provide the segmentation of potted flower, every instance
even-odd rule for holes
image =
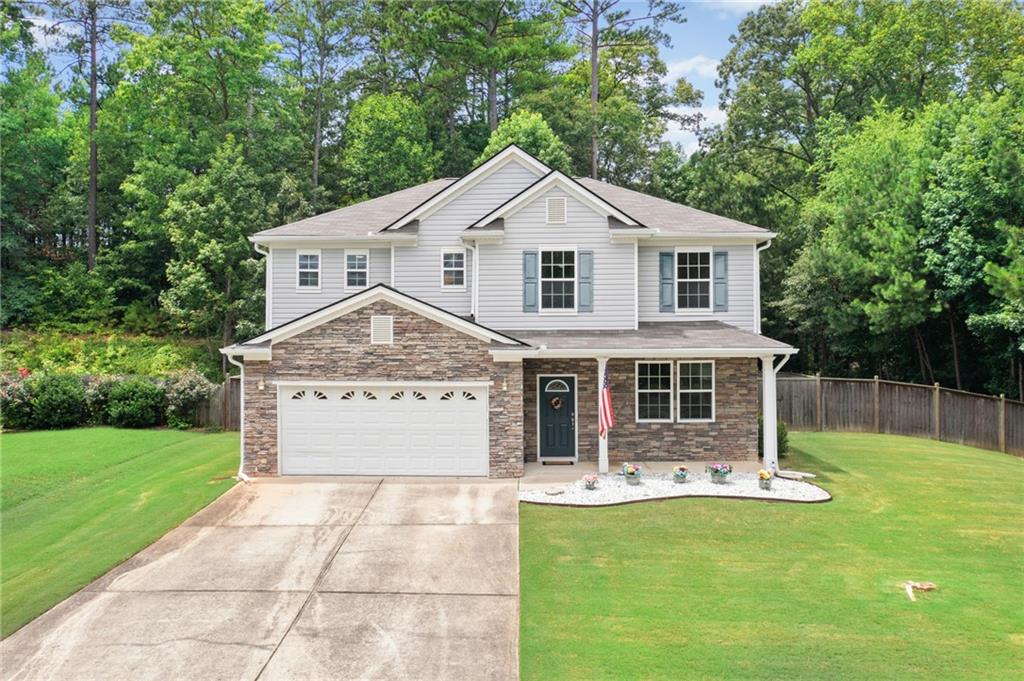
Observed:
[[[687,466],[683,465],[678,465],[673,468],[673,478],[676,483],[686,483],[688,476],[688,470]]]
[[[728,477],[732,472],[733,470],[731,465],[727,463],[716,463],[707,464],[706,470],[710,477],[713,483],[720,484],[724,484],[728,481]]]
[[[774,476],[773,473],[765,469],[761,469],[758,473],[758,480],[759,488],[763,490],[771,490],[772,482]]]
[[[639,485],[641,481],[640,479],[642,474],[641,467],[637,464],[623,463],[622,472],[628,485]]]
[[[585,474],[582,478],[586,490],[596,490],[599,477],[595,474]]]

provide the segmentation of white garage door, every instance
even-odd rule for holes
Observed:
[[[488,398],[486,386],[462,384],[413,385],[396,383],[345,387],[317,385],[279,387],[281,473],[286,474],[487,476],[488,472]]]

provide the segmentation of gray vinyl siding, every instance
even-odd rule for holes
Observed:
[[[504,242],[500,245],[481,245],[480,250],[479,321],[483,325],[499,329],[559,329],[634,328],[634,244],[610,244],[607,219],[560,189],[552,189],[506,219]],[[570,314],[523,312],[522,254],[524,250],[536,250],[550,247],[574,247],[578,250],[593,250],[593,311]],[[567,224],[546,225],[546,198],[556,196],[567,197]]]
[[[273,248],[270,257],[272,275],[270,279],[271,327],[279,325],[350,295],[356,291],[344,287],[344,248],[321,248],[321,286],[319,292],[299,291],[296,285],[297,250]],[[370,286],[379,283],[390,284],[391,258],[390,248],[370,249],[368,281]]]
[[[718,320],[749,331],[755,331],[754,290],[754,247],[750,245],[718,246],[709,243],[705,245],[715,251],[728,251],[728,312],[690,312],[668,313],[659,312],[659,281],[658,258],[661,251],[675,251],[673,246],[639,248],[639,313],[641,322]]]
[[[398,290],[459,315],[471,314],[472,269],[472,252],[466,251],[466,288],[445,288],[441,286],[441,254],[444,249],[462,247],[461,237],[467,227],[537,180],[538,174],[516,161],[511,161],[428,216],[420,221],[417,246],[411,247],[395,247],[395,286]]]

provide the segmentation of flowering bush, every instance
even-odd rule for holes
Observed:
[[[166,387],[167,408],[169,425],[176,428],[186,428],[193,424],[193,417],[198,406],[208,399],[214,389],[214,385],[195,369],[190,369],[174,375],[167,380]]]
[[[595,489],[597,485],[599,478],[596,474],[585,474],[582,479],[587,490],[588,489]]]
[[[774,476],[771,472],[765,469],[761,469],[758,473],[759,480],[769,480]]]
[[[623,475],[628,476],[638,476],[642,473],[640,465],[636,464],[624,463],[622,469]]]
[[[707,464],[706,470],[710,475],[726,476],[732,473],[733,469],[731,465],[727,463],[716,463]]]
[[[109,417],[108,410],[110,399],[110,394],[114,386],[123,379],[115,377],[98,377],[90,380],[86,387],[85,398],[90,422],[99,425],[109,425]]]
[[[30,382],[23,380],[24,376],[16,377],[4,373],[0,378],[0,422],[5,429],[27,429],[32,427],[32,415]]]

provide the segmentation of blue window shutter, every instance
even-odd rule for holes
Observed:
[[[587,250],[582,250],[578,252],[579,282],[579,299],[577,308],[579,312],[593,312],[593,251]]]
[[[716,312],[724,312],[728,311],[728,253],[724,251],[714,251],[713,256],[714,263],[713,276],[714,300],[713,310]]]
[[[535,250],[527,250],[523,252],[523,312],[538,312],[538,252]]]
[[[674,272],[675,266],[674,261],[675,257],[672,251],[659,252],[660,305],[659,312],[674,312],[675,308],[674,293]]]

